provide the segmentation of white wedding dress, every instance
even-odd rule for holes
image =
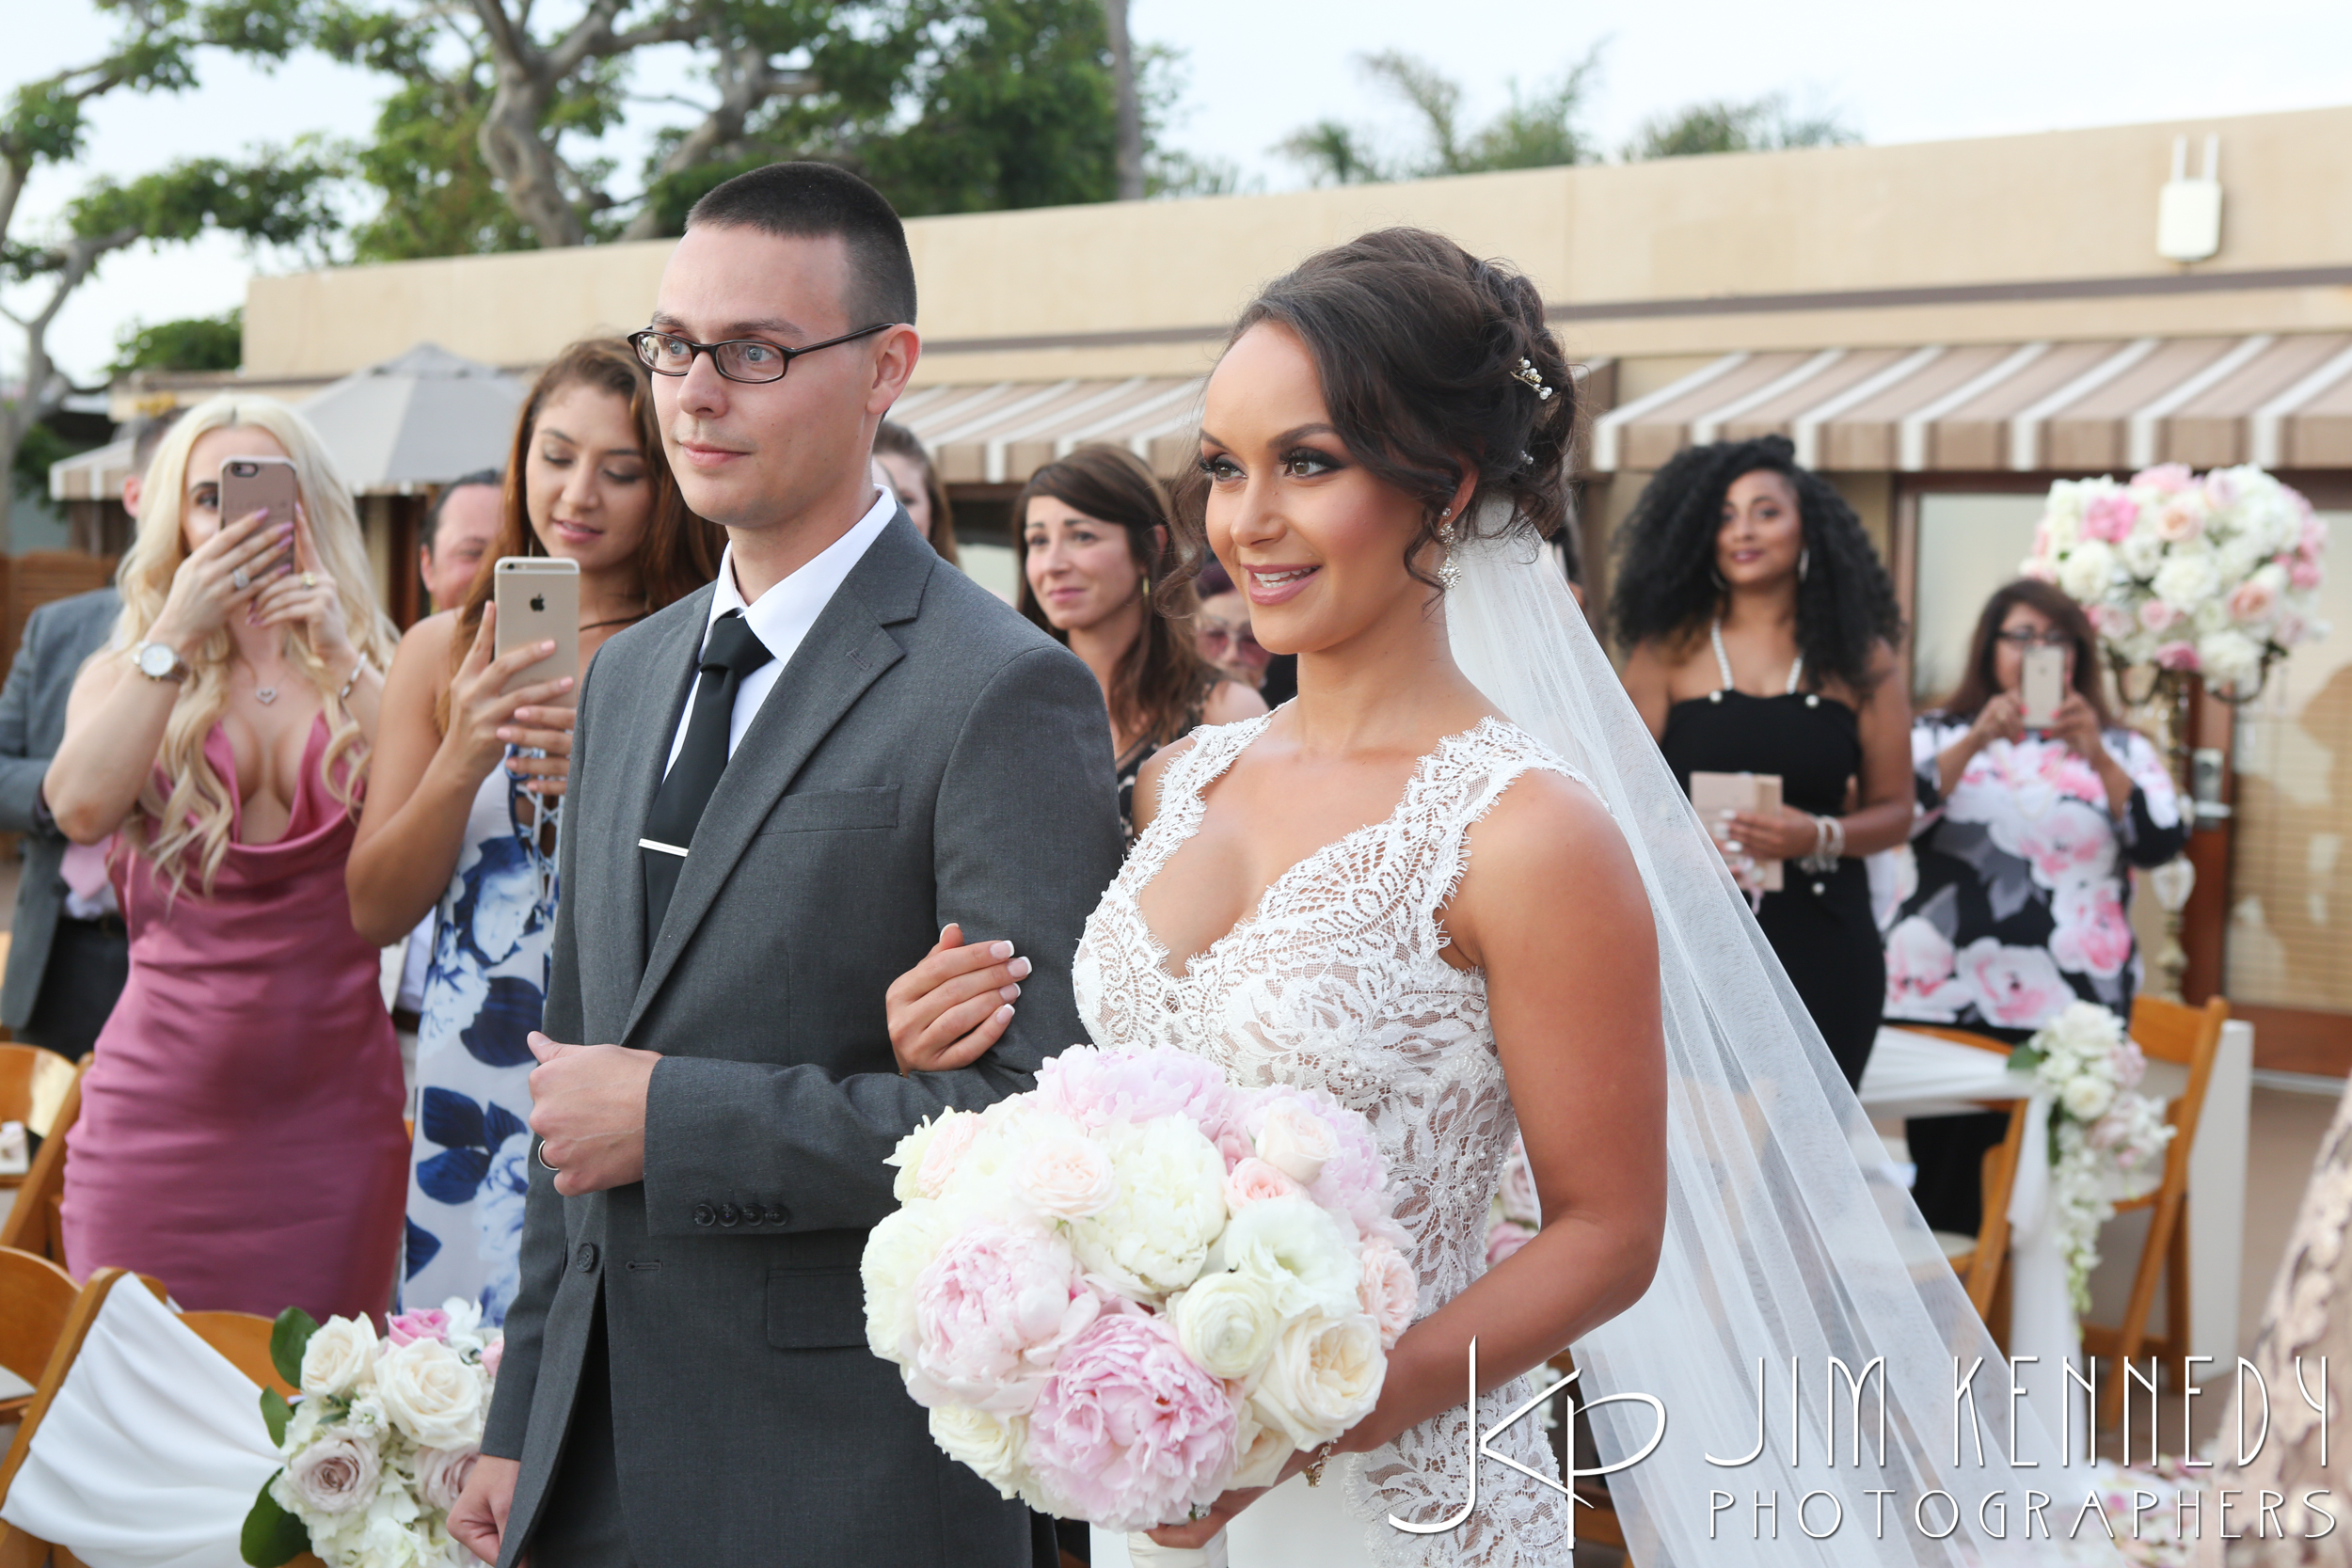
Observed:
[[[1491,720],[1446,739],[1420,764],[1394,813],[1311,854],[1270,885],[1256,911],[1173,974],[1138,906],[1138,895],[1200,827],[1206,789],[1265,728],[1272,716],[1196,732],[1192,748],[1165,770],[1157,813],[1089,921],[1073,970],[1079,1012],[1096,1044],[1106,1050],[1171,1046],[1214,1059],[1235,1084],[1317,1086],[1370,1118],[1390,1174],[1395,1218],[1410,1236],[1422,1316],[1436,1310],[1484,1273],[1489,1201],[1518,1127],[1488,1019],[1484,975],[1447,964],[1438,913],[1465,870],[1469,830],[1520,774],[1533,768],[1576,776],[1567,765],[1513,725]],[[1493,1463],[1481,1466],[1476,1507],[1457,1530],[1424,1537],[1391,1528],[1386,1515],[1428,1522],[1453,1515],[1470,1494],[1468,1414],[1459,1406],[1369,1453],[1336,1456],[1316,1489],[1297,1476],[1241,1513],[1225,1532],[1231,1568],[1332,1568],[1361,1563],[1529,1568],[1568,1560],[1567,1497]],[[1536,1415],[1527,1416],[1493,1445],[1534,1470],[1559,1474]],[[1095,1564],[1152,1561],[1151,1543],[1095,1531]],[[1482,1424],[1490,1428],[1537,1390],[1523,1377],[1480,1400]]]

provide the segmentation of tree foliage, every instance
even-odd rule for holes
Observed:
[[[115,358],[107,370],[110,379],[137,370],[183,372],[236,370],[242,361],[242,307],[217,316],[179,319],[143,325],[135,320],[125,325],[117,335]]]
[[[1527,89],[1515,78],[1509,84],[1509,105],[1484,125],[1467,128],[1462,121],[1463,87],[1426,62],[1397,50],[1360,56],[1359,65],[1376,87],[1409,109],[1418,125],[1420,147],[1401,156],[1383,156],[1372,133],[1334,119],[1300,128],[1273,150],[1305,167],[1312,184],[1349,184],[1596,162],[1599,149],[1579,123],[1598,71],[1600,48],[1552,79]]]
[[[1793,109],[1786,93],[1771,93],[1748,102],[1719,100],[1697,103],[1648,121],[1625,150],[1629,162],[1679,156],[1851,145],[1863,138],[1832,113],[1803,114]]]

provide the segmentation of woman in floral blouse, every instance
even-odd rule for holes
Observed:
[[[2177,856],[2187,839],[2175,791],[2155,746],[2112,719],[2102,687],[2095,635],[2082,609],[2054,585],[2024,578],[1997,590],[1980,614],[1962,683],[1940,708],[1921,715],[1912,731],[1919,812],[1912,835],[1918,878],[1887,937],[1886,1019],[1956,1025],[2015,1042],[2076,999],[2100,1003],[2127,1020],[2142,970],[2129,917],[2131,867],[2154,867]],[[1980,1154],[2004,1135],[2006,1113],[1912,1120],[1907,1131],[1919,1176],[1915,1196],[1933,1227],[1973,1233],[1979,1227]],[[2040,643],[2068,651],[2067,698],[2048,727],[2027,729],[2019,694],[2026,650]]]

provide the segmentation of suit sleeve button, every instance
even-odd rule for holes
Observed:
[[[693,1209],[692,1217],[696,1225],[706,1227],[713,1225],[717,1217],[715,1210],[707,1203],[700,1203]]]
[[[779,1206],[771,1206],[766,1212],[766,1224],[782,1226],[789,1219],[788,1211]]]
[[[731,1227],[739,1224],[740,1217],[739,1211],[731,1202],[720,1206],[718,1217],[720,1225],[723,1227]]]
[[[742,1211],[743,1222],[748,1225],[756,1227],[763,1223],[762,1211],[756,1206],[746,1205]]]

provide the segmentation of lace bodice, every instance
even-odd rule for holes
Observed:
[[[1440,913],[1467,866],[1469,831],[1520,774],[1532,768],[1577,775],[1524,732],[1493,719],[1446,739],[1421,762],[1393,813],[1311,853],[1271,884],[1255,911],[1174,974],[1136,900],[1200,824],[1206,789],[1265,728],[1270,717],[1195,732],[1192,748],[1164,771],[1158,812],[1087,924],[1073,973],[1079,1011],[1097,1045],[1107,1050],[1172,1046],[1212,1057],[1236,1084],[1318,1086],[1370,1118],[1389,1170],[1396,1219],[1408,1234],[1425,1316],[1483,1275],[1490,1200],[1518,1127],[1489,1022],[1484,974],[1446,963]],[[1423,1538],[1390,1528],[1384,1515],[1427,1520],[1452,1514],[1469,1493],[1467,1414],[1458,1407],[1370,1454],[1346,1456],[1350,1499],[1376,1560],[1384,1563],[1513,1565],[1565,1560],[1567,1499],[1491,1462],[1478,1474],[1479,1507],[1457,1531]],[[1557,1474],[1536,1416],[1531,1414],[1494,1445],[1532,1467]],[[1523,1378],[1479,1401],[1488,1428],[1535,1391]]]

